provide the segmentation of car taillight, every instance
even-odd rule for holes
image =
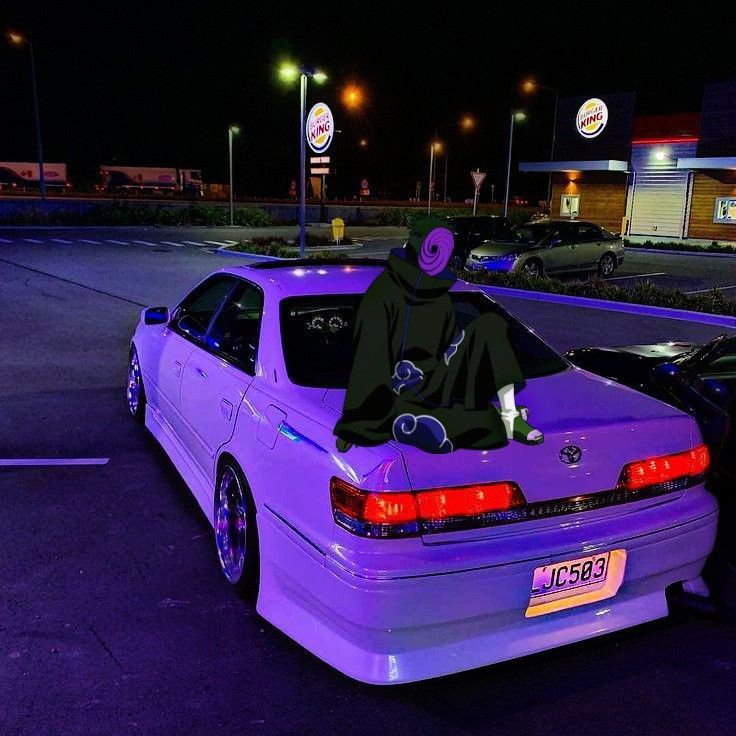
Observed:
[[[701,479],[708,469],[710,462],[709,452],[706,445],[701,445],[691,450],[673,454],[655,457],[644,460],[629,463],[622,469],[617,488],[634,491],[656,487],[666,490],[678,490],[694,483]]]
[[[519,520],[521,511],[527,504],[519,487],[515,483],[503,482],[449,488],[431,489],[412,492],[381,492],[363,491],[340,479],[333,476],[330,485],[333,514],[336,522],[353,533],[368,537],[399,537],[477,527]]]

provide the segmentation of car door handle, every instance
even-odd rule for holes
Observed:
[[[194,369],[201,379],[206,380],[207,378],[207,373],[202,369],[198,367]]]
[[[181,376],[182,367],[182,363],[179,361],[174,361],[172,367],[173,371],[177,377]]]
[[[221,399],[220,404],[220,410],[221,414],[226,421],[230,421],[232,417],[233,409],[232,403],[225,399]]]

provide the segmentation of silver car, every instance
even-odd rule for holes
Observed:
[[[595,271],[602,277],[610,276],[624,260],[624,246],[622,238],[590,222],[548,220],[514,227],[495,240],[486,242],[471,251],[465,267],[471,270],[477,270],[525,272],[534,275]]]

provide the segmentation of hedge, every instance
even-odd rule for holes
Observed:
[[[736,254],[736,246],[728,244],[721,245],[716,240],[707,245],[691,243],[687,243],[663,241],[653,241],[649,240],[642,242],[633,242],[628,239],[624,239],[625,246],[632,249],[639,248],[644,248],[682,252],[700,252],[721,253]]]

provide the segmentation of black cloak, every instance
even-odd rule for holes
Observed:
[[[448,291],[456,279],[448,269],[432,277],[413,263],[412,252],[406,248],[393,251],[389,257],[388,266],[367,289],[357,313],[354,338],[354,357],[342,414],[334,429],[335,436],[347,442],[362,446],[377,445],[392,439],[435,453],[446,453],[458,448],[485,449],[507,444],[507,436],[498,410],[491,402],[498,389],[509,384],[523,384],[523,377],[508,337],[508,324],[499,314],[489,313],[477,317],[462,330],[457,330],[453,305]]]

